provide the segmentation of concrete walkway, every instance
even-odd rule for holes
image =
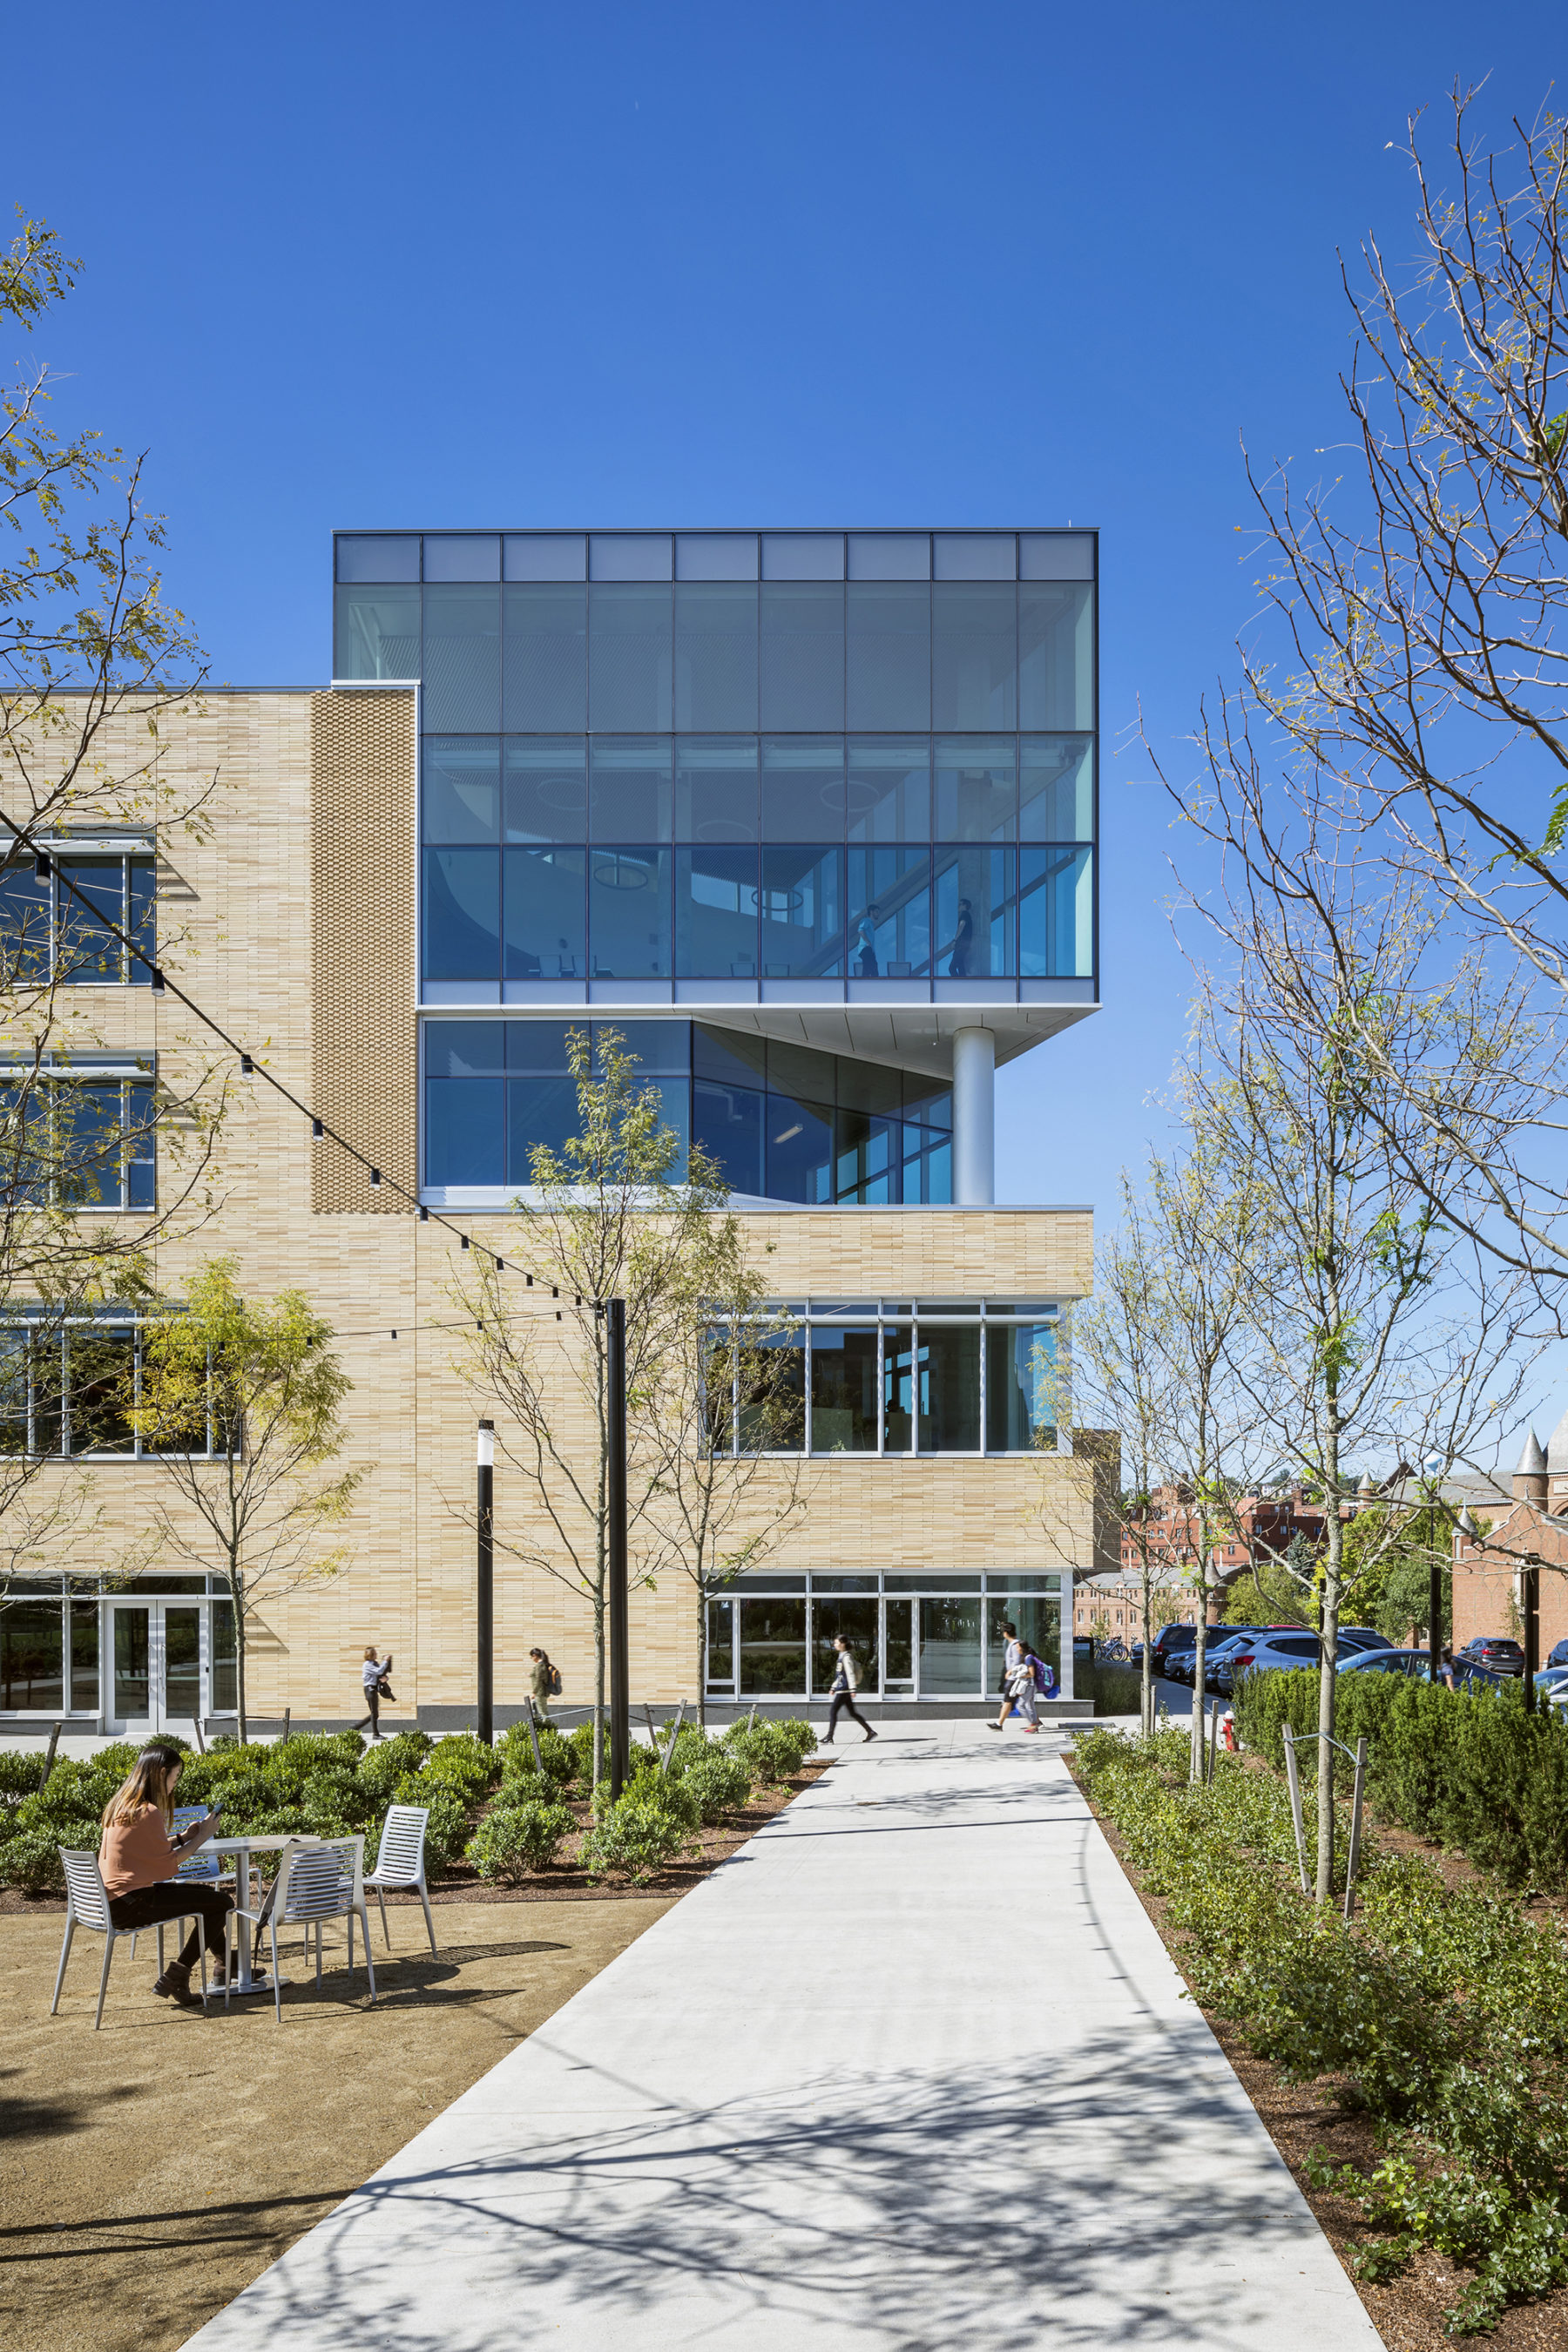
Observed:
[[[1056,1741],[961,1725],[889,1728],[875,1746],[840,1749],[840,1764],[659,1922],[191,2340],[214,2352],[516,2352],[516,2347],[666,2352],[943,2352],[1119,2345],[1260,2352],[1375,2352],[1380,2340],[1068,1776]],[[366,2034],[366,2097],[374,2098],[374,2036]]]

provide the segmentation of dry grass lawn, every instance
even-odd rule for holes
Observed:
[[[5,1916],[0,1939],[0,2344],[46,2352],[170,2352],[668,1909],[674,1895],[444,1904],[435,1912],[441,1958],[432,1960],[417,1908],[390,1909],[394,1956],[385,1959],[375,1919],[378,2002],[370,2007],[362,1963],[350,1987],[340,1946],[319,1994],[295,1948],[283,1967],[296,1980],[278,2026],[268,2000],[204,2018],[153,1998],[153,1937],[117,1946],[101,2032],[91,2030],[102,1942],[79,1934],[58,2018],[47,2013],[63,1921],[58,1913]]]

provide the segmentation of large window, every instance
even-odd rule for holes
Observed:
[[[149,1056],[48,1055],[36,1066],[0,1063],[0,1204],[58,1207],[79,1211],[137,1211],[153,1208],[156,1199],[156,1090]]]
[[[194,1716],[232,1714],[237,1706],[235,1614],[221,1577],[162,1575],[127,1582],[99,1574],[56,1573],[14,1578],[0,1612],[0,1713],[47,1717],[117,1716],[187,1724]],[[206,1668],[206,1700],[203,1702],[203,1664]]]
[[[766,1344],[793,1359],[784,1389],[801,1406],[781,1427],[779,1415],[769,1416],[764,1442],[770,1449],[823,1455],[1055,1452],[1058,1444],[1058,1307],[1054,1302],[900,1301],[871,1300],[791,1302],[779,1307],[777,1331],[766,1330]],[[718,1443],[743,1454],[757,1443],[748,1426],[744,1396],[736,1391],[726,1411],[716,1402],[711,1423]]]
[[[951,1199],[952,1095],[943,1081],[701,1024],[668,1020],[578,1024],[595,1038],[606,1026],[619,1031],[644,1077],[662,1090],[665,1120],[685,1145],[694,1139],[715,1162],[734,1194],[824,1205],[945,1202]],[[570,1021],[439,1018],[424,1023],[425,1183],[433,1189],[517,1190],[531,1182],[531,1152],[537,1145],[557,1150],[580,1122],[565,1051]],[[509,953],[564,965],[576,951],[568,931],[583,856],[596,869],[611,854],[558,850],[506,853]],[[755,848],[683,853],[678,919],[683,952],[736,923],[735,901]],[[527,892],[511,879],[513,860],[523,861]],[[638,942],[629,917],[625,930],[629,952]]]
[[[107,1310],[99,1315],[54,1318],[21,1317],[0,1325],[0,1450],[16,1456],[133,1458],[157,1451],[208,1455],[214,1449],[214,1430],[206,1416],[158,1445],[137,1433],[132,1419],[141,1394],[141,1328],[133,1317]]]
[[[155,960],[155,859],[150,851],[108,853],[58,840],[50,843],[41,863],[27,855],[0,870],[0,951],[8,976],[20,984],[50,979],[71,985],[151,985]],[[119,932],[132,941],[132,950],[122,946]]]
[[[734,1587],[709,1600],[705,1612],[705,1682],[709,1696],[736,1700],[826,1697],[837,1670],[836,1637],[842,1634],[861,1667],[861,1696],[871,1698],[978,1699],[997,1695],[1010,1622],[1040,1657],[1056,1664],[1061,1641],[1062,1575],[1039,1571],[957,1572],[937,1567],[917,1575],[904,1572],[766,1574],[741,1578]]]

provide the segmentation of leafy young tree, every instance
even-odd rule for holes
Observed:
[[[668,1511],[669,1424],[657,1408],[712,1318],[701,1307],[698,1270],[709,1262],[710,1217],[728,1197],[715,1169],[697,1150],[680,1175],[681,1140],[666,1123],[658,1086],[640,1084],[619,1032],[601,1029],[595,1050],[585,1029],[568,1032],[568,1059],[577,1095],[579,1130],[556,1150],[533,1147],[531,1196],[517,1200],[500,1256],[531,1272],[537,1289],[559,1292],[559,1313],[523,1301],[488,1252],[458,1267],[451,1290],[467,1327],[459,1370],[495,1414],[497,1455],[522,1480],[538,1516],[496,1511],[496,1550],[553,1579],[590,1610],[595,1644],[595,1777],[602,1759],[606,1672],[609,1431],[605,1326],[600,1302],[619,1296],[626,1305],[628,1580],[649,1586],[676,1555],[678,1511]]]
[[[804,1507],[805,1404],[794,1326],[768,1307],[766,1286],[748,1256],[742,1224],[729,1210],[710,1211],[681,1265],[686,1290],[649,1394],[649,1413],[661,1457],[649,1504],[649,1520],[660,1530],[669,1559],[690,1580],[697,1614],[699,1721],[705,1721],[708,1650],[708,1602],[768,1555]]]
[[[343,1549],[321,1548],[323,1538],[342,1525],[364,1473],[355,1468],[327,1475],[345,1440],[340,1410],[352,1384],[330,1346],[331,1328],[297,1291],[286,1290],[268,1302],[247,1299],[237,1286],[237,1261],[217,1257],[201,1268],[184,1302],[151,1318],[144,1330],[140,1388],[127,1392],[127,1414],[159,1468],[165,1491],[153,1502],[153,1527],[161,1544],[198,1569],[223,1574],[235,1612],[239,1738],[247,1738],[247,1659],[249,1627],[263,1603],[342,1571]]]

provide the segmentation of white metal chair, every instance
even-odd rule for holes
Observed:
[[[68,1891],[68,1915],[50,2013],[57,2014],[66,1968],[77,1927],[105,1935],[105,1946],[95,2020],[95,2032],[100,2027],[113,1948],[117,1938],[131,1933],[134,1948],[134,1931],[116,1929],[111,1920],[98,1855],[89,1852],[59,1849]],[[202,1996],[204,2006],[208,1994],[205,1940],[200,1951]],[[160,1931],[160,1960],[162,1964],[162,1935]]]
[[[384,1824],[374,1870],[363,1880],[365,1889],[377,1892],[386,1946],[391,1948],[384,1901],[384,1890],[417,1891],[420,1896],[433,1957],[438,1957],[428,1896],[424,1851],[429,1808],[395,1805],[389,1807]]]
[[[350,1839],[310,1844],[291,1843],[282,1850],[278,1878],[269,1901],[254,1911],[239,1906],[230,1916],[237,1925],[241,1920],[267,1927],[269,1936],[276,2019],[281,2021],[278,1943],[279,1927],[301,1927],[306,1932],[316,1927],[316,1979],[320,1985],[322,1968],[321,1927],[329,1919],[342,1917],[348,1921],[348,1969],[353,1969],[353,1922],[357,1916],[363,1933],[365,1958],[372,2003],[376,1998],[363,1874],[363,1836]],[[232,1961],[226,1970],[226,2005],[234,1973]]]

